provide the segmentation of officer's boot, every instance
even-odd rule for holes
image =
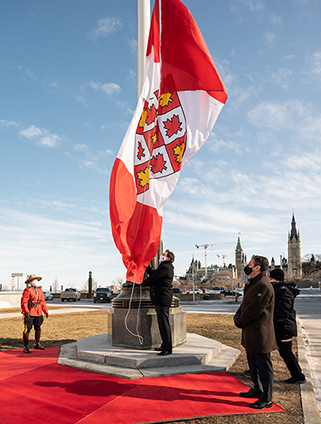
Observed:
[[[24,345],[23,352],[29,354],[27,353],[31,353],[31,352],[28,347],[29,335],[29,333],[23,333],[23,339]]]
[[[44,347],[40,345],[40,341],[41,331],[36,331],[35,334],[35,342],[34,349],[44,350]]]

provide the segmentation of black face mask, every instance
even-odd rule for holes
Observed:
[[[247,265],[244,269],[245,274],[249,276],[252,272],[253,270],[253,268],[252,268]]]

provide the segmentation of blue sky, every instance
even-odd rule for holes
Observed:
[[[101,1],[72,0],[51,2],[47,0],[27,1],[17,0],[0,4],[0,97],[1,190],[0,195],[0,283],[9,286],[11,272],[34,273],[43,276],[43,287],[48,289],[56,277],[60,285],[82,287],[90,269],[98,285],[110,285],[114,279],[125,277],[125,269],[111,237],[108,208],[108,192],[110,171],[137,103],[137,0]],[[165,205],[162,238],[165,246],[176,253],[175,274],[184,275],[193,255],[204,263],[204,250],[196,250],[195,244],[216,244],[208,253],[208,264],[223,263],[216,255],[227,254],[226,261],[234,263],[234,252],[239,231],[246,255],[259,254],[275,258],[278,265],[280,255],[287,257],[287,238],[293,209],[301,236],[302,256],[308,253],[321,254],[321,147],[321,41],[320,37],[321,5],[320,0],[184,0],[200,28],[227,90],[229,97],[209,138],[197,155],[182,171],[177,187]]]

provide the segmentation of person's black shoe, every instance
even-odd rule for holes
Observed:
[[[23,352],[27,354],[30,354],[31,352],[27,346],[23,348]]]
[[[284,380],[284,383],[289,384],[302,384],[306,382],[305,376],[303,377],[292,377],[286,380]]]
[[[162,351],[163,350],[160,346],[159,348],[155,348],[154,351]]]
[[[272,408],[273,406],[273,402],[271,401],[267,402],[260,399],[257,400],[257,401],[248,405],[250,408],[257,409]]]
[[[171,351],[163,350],[160,352],[156,354],[159,356],[164,356],[172,354],[172,353]]]
[[[252,388],[247,392],[242,392],[238,394],[241,396],[247,398],[260,398],[261,394],[261,392],[253,388]]]
[[[42,345],[38,344],[35,343],[34,348],[34,349],[43,350],[44,350],[44,347]]]

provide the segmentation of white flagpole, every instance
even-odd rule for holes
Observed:
[[[138,98],[139,98],[143,87],[145,66],[146,51],[148,39],[150,24],[150,0],[138,0]]]

